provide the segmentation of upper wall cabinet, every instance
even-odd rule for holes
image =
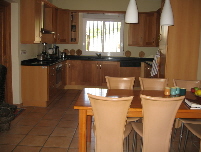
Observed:
[[[20,12],[21,20],[20,18],[21,28],[21,43],[25,44],[42,43],[40,42],[52,43],[56,42],[55,31],[56,33],[56,15],[55,11],[56,7],[49,2],[45,0],[21,0],[20,5]]]
[[[42,40],[40,41],[44,42],[49,43],[51,44],[56,43],[56,30],[57,32],[56,25],[56,7],[50,3],[48,2],[42,2],[42,14],[41,18],[42,22],[42,31],[41,29],[42,35]]]
[[[131,46],[149,47],[155,47],[159,46],[159,38],[160,24],[159,26],[160,15],[159,11],[155,11],[157,12],[151,12],[139,13],[139,22],[136,24],[129,24],[128,37],[128,45]]]
[[[69,32],[70,30],[69,35],[70,33],[69,38],[70,38],[69,41],[70,44],[77,44],[79,39],[79,13],[75,11],[70,11],[70,22],[69,20],[70,25],[69,28],[70,26]]]
[[[40,43],[41,39],[41,31],[40,33],[41,27],[41,0],[21,0],[20,5],[20,12],[21,20],[20,18],[21,26],[21,43],[26,44]]]
[[[56,39],[57,37],[56,43],[59,44],[68,44],[69,42],[69,10],[62,9],[58,8],[60,9],[57,9],[57,28]]]

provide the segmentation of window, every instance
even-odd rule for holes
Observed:
[[[86,55],[95,55],[97,52],[103,54],[101,55],[109,56],[113,55],[118,56],[119,54],[119,56],[123,55],[123,35],[124,15],[122,14],[84,14],[83,17],[83,54]]]

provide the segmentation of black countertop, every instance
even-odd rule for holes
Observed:
[[[59,63],[60,62],[67,60],[80,60],[97,61],[119,61],[121,67],[139,67],[141,66],[141,62],[151,61],[152,62],[154,58],[147,58],[129,57],[113,57],[103,56],[99,58],[100,57],[94,56],[81,56],[67,55],[66,58],[60,59],[56,58],[52,59],[39,60],[36,58],[25,60],[21,61],[21,65],[30,66],[48,66]]]

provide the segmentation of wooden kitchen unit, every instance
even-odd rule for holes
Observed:
[[[21,90],[22,100],[23,106],[30,106],[47,107],[59,94],[62,90],[65,84],[65,80],[63,78],[64,72],[66,72],[64,69],[65,61],[62,63],[58,63],[53,65],[47,66],[21,66]]]

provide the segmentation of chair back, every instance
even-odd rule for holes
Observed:
[[[153,97],[142,95],[140,95],[143,109],[143,152],[169,152],[171,134],[175,116],[180,105],[183,100],[184,100],[184,96],[172,98],[167,98]]]
[[[105,76],[107,84],[108,89],[133,89],[134,85],[135,77],[113,77]]]
[[[91,104],[94,116],[95,132],[95,151],[98,152],[123,152],[124,131],[127,117],[127,113],[131,103],[133,96],[127,97],[118,98],[104,97],[97,96],[89,94],[88,95]]]
[[[139,77],[140,82],[141,90],[164,90],[165,87],[167,87],[168,79],[156,78],[143,78]]]
[[[186,88],[186,91],[190,91],[192,87],[193,88],[196,87],[200,87],[201,82],[199,81],[201,80],[187,80],[173,79],[174,86],[177,87],[175,86],[182,88]]]

